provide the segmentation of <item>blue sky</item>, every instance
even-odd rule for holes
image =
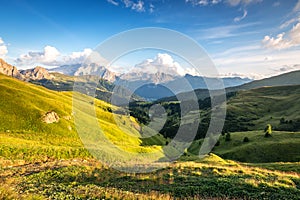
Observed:
[[[0,56],[9,62],[16,65],[20,68],[27,68],[39,65],[51,67],[63,64],[72,64],[82,61],[97,45],[113,35],[133,28],[150,27],[161,27],[175,30],[187,35],[197,41],[207,52],[211,56],[221,75],[244,75],[257,78],[300,69],[300,0],[280,0],[276,1],[264,0],[84,0],[76,0],[72,1],[64,0],[1,0],[0,25]],[[119,63],[126,65],[134,65],[148,58],[154,59],[153,52],[148,55],[140,54],[134,59],[126,59]]]

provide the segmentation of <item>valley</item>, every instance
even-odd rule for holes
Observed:
[[[87,0],[0,0],[0,200],[300,200],[300,0]]]
[[[0,195],[0,199],[298,199],[300,195],[300,153],[299,100],[300,88],[298,82],[298,71],[282,75],[279,81],[260,81],[260,84],[253,82],[238,86],[238,89],[227,88],[227,114],[223,131],[221,137],[209,139],[218,141],[210,154],[199,157],[199,149],[203,143],[210,119],[211,110],[210,97],[198,97],[199,109],[193,111],[195,115],[200,115],[200,122],[196,137],[190,146],[176,162],[169,163],[166,167],[153,172],[141,173],[128,173],[119,171],[106,165],[94,157],[82,142],[75,120],[77,114],[84,113],[84,119],[88,122],[93,120],[93,116],[85,113],[85,107],[94,107],[98,123],[106,136],[112,143],[122,150],[135,153],[157,152],[160,157],[164,158],[164,149],[174,138],[180,125],[181,102],[175,97],[169,97],[150,102],[136,94],[132,99],[128,107],[119,107],[109,103],[115,85],[107,80],[101,79],[97,87],[96,98],[72,91],[75,77],[56,73],[50,73],[52,78],[47,79],[41,74],[36,78],[27,71],[26,80],[12,73],[0,74]],[[160,105],[167,111],[167,120],[157,136],[142,138],[142,133],[150,122],[149,108],[156,104]],[[74,110],[72,106],[74,94],[78,97],[83,109]],[[55,113],[59,118],[52,122],[45,123],[44,119],[49,112]],[[271,124],[273,130],[270,137],[265,137],[265,126]],[[106,149],[104,141],[92,144],[100,150]],[[77,77],[85,85],[87,80],[95,81],[95,76],[81,78]],[[195,122],[186,120],[183,125],[190,126]],[[108,159],[115,160],[118,155],[112,155]],[[287,84],[279,85],[285,77]],[[123,111],[129,108],[129,114]],[[187,94],[178,93],[189,98]],[[94,142],[95,137],[88,142]],[[9,71],[3,69],[1,73]],[[202,89],[194,92],[206,91]]]

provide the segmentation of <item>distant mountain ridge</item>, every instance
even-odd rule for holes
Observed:
[[[54,76],[50,74],[48,70],[44,68],[39,66],[32,69],[22,70],[18,70],[16,67],[9,64],[2,59],[0,59],[0,73],[2,73],[2,74],[16,78],[20,80],[26,81],[35,80],[49,79],[49,80],[54,78]]]
[[[46,69],[42,67],[36,67],[32,69],[23,70],[19,70],[15,67],[5,62],[4,60],[0,59],[0,73],[20,80],[43,86],[46,88],[56,91],[71,91],[74,89],[75,77],[66,75],[59,73],[51,73]],[[95,88],[89,83],[94,83],[98,82],[96,91],[95,92],[95,96],[96,98],[107,102],[111,102],[111,98],[115,85],[105,79],[113,79],[115,78],[114,74],[110,74],[105,68],[100,69],[94,65],[90,65],[90,68],[87,69],[92,71],[95,74],[102,73],[99,80],[99,77],[95,75],[85,75],[90,73],[90,71],[88,72],[83,69],[77,72],[79,76],[77,77],[76,81],[86,89],[90,87]],[[142,100],[142,98],[134,94],[130,97],[134,100]],[[119,94],[114,95],[120,99],[124,98]],[[124,90],[119,90],[125,93],[128,92],[125,88]]]
[[[281,86],[296,85],[300,85],[300,70],[296,71],[289,72],[268,78],[262,79],[263,80],[258,80],[248,83],[242,85],[237,87],[239,89],[251,89],[263,87],[272,86]]]
[[[226,90],[226,92],[232,92],[262,87],[273,86],[296,85],[300,85],[300,70],[260,80],[253,81],[248,78],[233,77],[225,78],[211,78],[198,76],[194,76],[187,74],[183,77],[182,76],[167,74],[160,72],[154,73],[134,72],[126,74],[117,75],[116,73],[112,72],[105,67],[96,64],[74,65],[65,65],[54,69],[48,70],[42,67],[37,67],[33,69],[23,70],[19,70],[14,66],[9,64],[2,59],[0,59],[0,73],[25,81],[29,81],[38,84],[43,85],[48,88],[60,90],[67,87],[70,91],[74,82],[75,81],[69,80],[72,77],[60,77],[55,81],[53,81],[59,75],[48,71],[56,71],[63,74],[69,74],[72,76],[78,76],[95,75],[100,76],[101,79],[111,82],[112,84],[108,89],[108,91],[112,92],[113,85],[119,85],[131,90],[137,95],[148,100],[169,99],[174,99],[175,95],[187,98],[191,90],[195,90],[198,98],[202,99],[208,97],[209,95],[207,83],[209,83],[210,89],[216,90],[220,89],[223,83]],[[68,79],[66,83],[63,79]],[[224,82],[221,84],[220,79]]]
[[[63,73],[61,74],[72,76],[78,76],[91,75],[95,75],[99,77],[100,78],[104,79],[113,83],[117,78],[117,77],[116,73],[112,72],[103,66],[95,64],[96,63],[92,63],[88,64],[83,64],[67,65],[63,65],[63,66],[51,69],[49,69],[49,71],[54,72]]]
[[[227,87],[226,90],[227,93],[235,92],[244,90],[248,90],[253,89],[265,87],[286,86],[300,85],[300,70],[296,71],[294,71],[282,74],[268,78],[260,80],[253,81],[245,84],[233,87]],[[204,99],[208,97],[209,97],[209,90],[205,89],[195,89],[197,90],[192,91],[184,92],[177,94],[178,97],[183,99],[187,99],[192,95],[190,94],[194,91],[198,98],[199,99]],[[168,97],[159,99],[158,101],[172,101],[177,100],[177,96],[171,96],[173,97]]]
[[[172,96],[179,93],[193,90],[198,89],[207,89],[208,87],[207,81],[209,84],[210,89],[218,89],[223,88],[223,83],[225,88],[238,86],[243,84],[251,82],[252,80],[248,78],[233,77],[223,78],[210,78],[199,76],[194,76],[187,74],[185,76],[181,76],[175,73],[173,74],[161,71],[156,71],[152,73],[148,71],[133,71],[126,73],[118,75],[103,66],[95,64],[82,64],[84,65],[76,64],[78,65],[63,66],[56,68],[50,70],[69,75],[74,76],[91,75],[95,75],[99,76],[104,79],[109,81],[116,85],[123,86],[135,92],[136,94],[149,100],[155,100],[166,97]],[[224,81],[221,85],[220,80]]]

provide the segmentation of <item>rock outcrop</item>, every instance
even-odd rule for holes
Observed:
[[[48,79],[52,79],[55,77],[49,73],[45,68],[41,67],[37,66],[39,67],[35,67],[34,69],[22,70],[20,72],[23,76],[24,79],[28,81],[29,80],[37,80]]]
[[[8,76],[14,77],[19,79],[23,79],[23,75],[20,73],[16,67],[11,65],[7,63],[3,60],[0,57],[0,73],[1,73]]]
[[[43,114],[42,120],[43,122],[48,124],[55,123],[59,122],[60,119],[57,113],[53,111],[51,111],[47,112],[44,116]]]
[[[50,74],[48,70],[42,67],[36,67],[32,69],[22,70],[18,70],[16,67],[9,64],[2,59],[0,59],[0,73],[2,73],[2,74],[16,78],[20,80],[26,81],[37,80],[48,79],[52,79],[55,77],[51,74]]]

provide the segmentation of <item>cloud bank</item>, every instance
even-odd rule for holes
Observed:
[[[67,55],[63,55],[54,47],[49,45],[44,47],[45,48],[41,51],[31,51],[25,54],[20,55],[15,61],[19,66],[26,67],[33,67],[36,65],[44,65],[50,67],[54,67],[64,65],[70,65],[74,64],[83,63],[88,57],[92,52],[92,49],[87,48],[80,52],[72,52],[71,54]]]
[[[162,73],[179,76],[184,76],[185,74],[198,75],[199,75],[194,68],[183,68],[179,63],[175,61],[171,55],[164,53],[160,53],[153,59],[147,59],[140,63],[136,65],[135,66],[129,73],[131,72],[138,73],[150,73],[148,74]]]
[[[264,38],[262,41],[264,47],[266,48],[279,50],[286,49],[293,47],[295,47],[300,46],[300,22],[299,22],[287,33],[284,32],[279,34],[275,37],[272,37],[268,35],[264,37]]]

